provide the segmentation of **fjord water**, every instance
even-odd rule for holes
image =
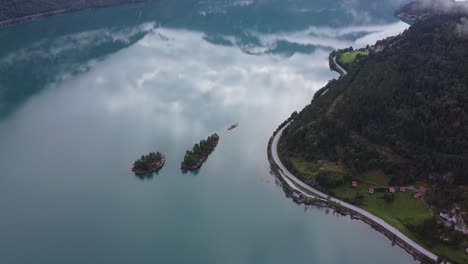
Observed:
[[[287,198],[270,174],[266,154],[267,142],[274,129],[294,111],[309,103],[315,91],[338,74],[329,71],[327,56],[332,49],[354,45],[363,46],[387,35],[396,34],[407,27],[392,16],[393,9],[404,1],[162,1],[78,12],[0,28],[0,205],[0,263],[414,263],[412,257],[383,236],[364,224],[325,210],[295,204]],[[178,169],[185,150],[215,131],[221,135],[220,144],[199,172],[183,174]],[[168,157],[165,167],[151,178],[139,179],[130,172],[131,163],[140,155],[150,151],[161,151]],[[237,121],[240,127],[228,132],[225,128]]]

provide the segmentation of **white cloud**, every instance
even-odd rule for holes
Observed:
[[[387,37],[397,35],[409,27],[407,24],[400,21],[394,23],[382,25],[360,26],[352,26],[340,28],[324,27],[309,27],[308,29],[296,32],[288,32],[273,34],[261,34],[257,33],[262,43],[266,46],[274,46],[274,43],[282,40],[297,44],[318,46],[336,49],[352,46],[362,47],[368,44],[370,45],[374,44],[377,40]],[[364,35],[357,40],[351,37],[357,34]]]
[[[163,28],[154,31],[135,44],[93,64],[89,70],[76,76],[69,76],[63,81],[52,84],[40,94],[32,98],[20,111],[40,120],[51,118],[50,122],[64,119],[70,115],[93,115],[97,113],[119,117],[130,116],[134,119],[161,125],[177,121],[178,126],[187,127],[182,123],[191,124],[225,114],[223,109],[248,114],[257,111],[271,111],[271,105],[277,105],[276,110],[289,113],[291,109],[300,109],[310,101],[315,91],[322,87],[335,73],[330,72],[327,61],[328,51],[318,50],[311,54],[297,54],[288,58],[272,55],[252,56],[233,46],[216,45],[204,40],[204,33]],[[53,109],[62,109],[56,114]]]
[[[258,49],[265,49],[275,41],[284,40],[298,43],[320,45],[315,51],[309,54],[297,53],[289,57],[263,53],[258,56],[253,56],[245,53],[239,47],[218,45],[206,41],[203,33],[185,30],[162,28],[155,29],[135,44],[99,61],[92,61],[82,65],[88,70],[76,75],[65,75],[40,94],[32,98],[20,111],[29,115],[35,120],[45,120],[44,125],[52,125],[59,120],[66,120],[69,115],[88,116],[97,114],[113,116],[117,119],[126,118],[136,122],[155,124],[159,126],[170,126],[175,123],[178,130],[173,133],[181,133],[190,127],[200,127],[204,121],[235,114],[248,116],[261,112],[283,117],[309,103],[315,91],[323,87],[335,74],[328,69],[328,59],[329,48],[338,48],[354,44],[364,44],[375,37],[397,32],[403,27],[400,23],[387,25],[375,26],[360,26],[341,28],[326,28],[312,27],[304,31],[266,35],[254,33],[264,44]],[[353,34],[366,35],[355,42],[352,38]],[[64,41],[64,46],[73,45]],[[80,35],[87,38],[90,34]],[[60,113],[54,110],[61,109]]]
[[[108,42],[118,42],[128,44],[131,38],[135,37],[137,34],[150,32],[152,30],[157,26],[153,23],[146,23],[136,27],[123,28],[118,30],[106,29],[95,30],[70,34],[53,39],[43,39],[39,40],[25,48],[20,49],[15,52],[11,53],[4,57],[0,58],[0,64],[9,64],[18,63],[34,57],[39,58],[44,58],[57,57],[66,52],[78,52],[96,45]]]
[[[355,46],[360,47],[373,44],[378,40],[380,40],[390,36],[394,36],[399,34],[403,32],[405,29],[409,28],[409,25],[403,22],[398,22],[393,24],[383,27],[379,30],[373,31],[366,35],[362,37],[357,39],[355,42]]]

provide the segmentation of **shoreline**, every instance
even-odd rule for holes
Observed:
[[[208,158],[209,155],[207,156],[202,159],[196,164],[192,166],[186,167],[181,166],[181,168],[180,169],[185,173],[189,171],[193,171],[201,168],[203,164]]]
[[[91,9],[98,9],[130,4],[136,4],[146,2],[149,0],[134,0],[128,2],[114,3],[106,5],[96,6],[90,6],[79,8],[68,8],[55,10],[24,16],[0,21],[0,28],[10,25],[21,23],[29,21],[33,21],[42,18],[52,16],[59,15],[67,13],[76,12]]]
[[[23,22],[37,19],[50,16],[58,15],[70,12],[82,10],[87,9],[85,8],[81,9],[63,9],[45,12],[21,17],[0,21],[0,27]]]
[[[422,263],[436,263],[438,258],[437,256],[412,240],[392,226],[369,212],[351,205],[345,202],[325,194],[307,185],[298,179],[293,179],[287,176],[280,166],[275,160],[273,156],[273,152],[278,141],[281,136],[284,129],[290,123],[286,123],[278,128],[269,139],[267,152],[270,165],[271,172],[276,178],[280,180],[283,190],[287,197],[291,197],[295,202],[320,207],[327,207],[342,215],[349,215],[354,220],[360,220],[368,225],[391,240],[393,245],[397,245]],[[309,198],[295,198],[292,194],[292,190],[298,190]],[[378,222],[358,211],[362,211],[381,220],[384,224]],[[306,194],[303,189],[309,191],[315,195]],[[287,173],[292,174],[286,169]],[[414,245],[409,244],[411,241]],[[310,191],[311,189],[316,191]]]

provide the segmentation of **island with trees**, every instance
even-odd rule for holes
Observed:
[[[143,155],[137,160],[133,163],[132,171],[137,175],[142,175],[149,174],[155,172],[159,170],[163,167],[165,163],[166,157],[159,152],[152,152],[147,155]]]
[[[199,169],[209,156],[214,150],[218,143],[219,139],[219,135],[215,133],[211,135],[205,140],[202,140],[198,143],[194,145],[193,149],[187,151],[183,161],[181,163],[181,171],[186,172],[192,170]]]

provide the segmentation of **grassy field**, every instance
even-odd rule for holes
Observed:
[[[300,159],[294,158],[291,159],[291,160],[296,169],[300,172],[301,176],[305,178],[304,179],[312,178],[313,179],[315,178],[319,171],[319,167],[314,164],[310,162],[305,162]]]
[[[362,55],[366,56],[369,55],[369,51],[354,51],[350,52],[347,52],[341,53],[338,59],[338,61],[342,64],[347,64],[351,63],[356,59],[357,55]]]
[[[468,254],[461,248],[456,249],[447,245],[440,243],[436,245],[431,245],[421,239],[414,233],[408,229],[408,225],[417,225],[423,223],[424,220],[432,216],[432,211],[426,206],[422,200],[413,198],[413,191],[409,190],[402,192],[397,191],[394,195],[394,200],[391,202],[386,202],[382,197],[388,192],[377,192],[373,194],[368,193],[368,188],[376,185],[380,186],[384,186],[388,184],[388,178],[380,171],[375,171],[364,174],[365,181],[359,181],[358,187],[352,187],[351,182],[332,189],[333,195],[342,200],[351,201],[359,194],[363,196],[362,203],[358,206],[379,217],[399,230],[414,241],[438,255],[448,256],[458,263],[468,263]],[[321,165],[297,159],[292,159],[294,165],[302,176],[314,178],[321,169],[341,172],[346,169],[342,165],[331,163],[325,163]],[[417,182],[413,184],[416,187],[423,185],[424,183]]]
[[[366,195],[363,204],[359,206],[382,218],[387,222],[391,223],[394,226],[400,226],[399,230],[407,227],[405,226],[420,224],[426,219],[432,216],[431,210],[425,206],[421,200],[414,198],[412,192],[399,192],[394,195],[395,199],[393,202],[389,203],[383,199],[383,193],[376,193],[373,195],[370,194]]]

